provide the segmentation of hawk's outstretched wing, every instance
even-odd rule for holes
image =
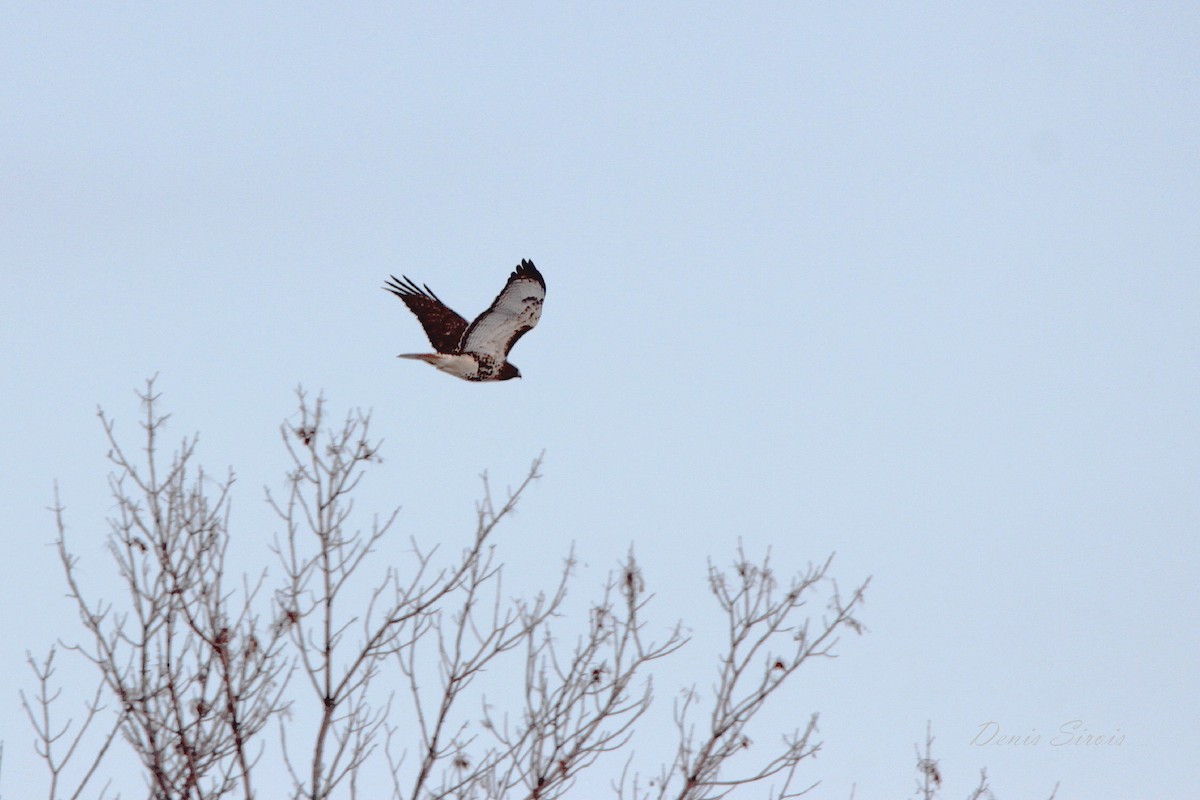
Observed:
[[[460,352],[472,352],[490,356],[501,361],[506,360],[508,353],[519,338],[535,326],[540,318],[545,292],[545,281],[532,262],[523,259],[491,306],[484,312],[467,328],[460,345]]]
[[[383,288],[401,298],[419,320],[435,350],[440,353],[456,353],[464,332],[467,328],[466,320],[448,307],[426,286],[422,288],[405,276],[402,281],[391,275],[391,279]]]

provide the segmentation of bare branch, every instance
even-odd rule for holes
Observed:
[[[121,611],[112,603],[89,601],[77,578],[77,560],[68,549],[61,506],[56,499],[57,545],[69,589],[91,642],[69,648],[87,656],[120,707],[119,728],[146,768],[153,792],[165,797],[202,798],[222,796],[238,784],[244,797],[252,798],[250,742],[269,720],[285,708],[282,698],[286,677],[279,635],[262,629],[253,610],[258,584],[243,583],[241,591],[223,589],[228,531],[228,499],[233,476],[216,483],[191,466],[196,440],[186,438],[165,468],[158,460],[158,438],[167,417],[158,413],[152,379],[142,394],[145,464],[138,465],[125,455],[112,422],[100,412],[115,471],[109,480],[118,514],[109,521],[108,550],[115,563],[125,597]]]
[[[389,660],[408,676],[421,742],[421,756],[414,779],[413,796],[425,791],[434,766],[460,745],[461,736],[447,728],[451,709],[466,687],[491,659],[515,646],[522,637],[520,616],[514,612],[484,622],[475,617],[479,596],[487,584],[500,581],[489,542],[496,525],[514,509],[522,492],[538,475],[539,457],[520,486],[497,508],[487,491],[477,510],[478,524],[474,536],[456,560],[439,567],[434,562],[435,551],[424,551],[413,541],[411,570],[406,574],[391,566],[372,591],[364,614],[341,614],[338,599],[395,521],[398,508],[365,533],[348,527],[353,507],[350,495],[362,479],[367,466],[378,461],[378,444],[369,440],[369,416],[360,412],[346,416],[340,429],[325,429],[323,397],[310,404],[304,392],[298,391],[298,421],[282,427],[283,440],[293,463],[287,499],[267,498],[286,528],[273,547],[284,570],[285,583],[276,593],[277,629],[285,631],[322,712],[313,738],[310,770],[302,777],[289,750],[286,754],[297,797],[326,798],[335,787],[353,776],[379,744],[380,733],[393,740],[394,729],[386,727],[387,711],[372,706],[372,686]],[[430,634],[437,639],[445,682],[442,693],[432,706],[422,698],[416,678],[416,643]],[[443,608],[456,595],[461,596],[460,608],[449,625]]]
[[[57,726],[53,721],[52,707],[61,696],[61,688],[50,688],[55,669],[56,648],[51,648],[46,658],[40,663],[27,653],[27,661],[39,687],[33,700],[20,691],[21,704],[36,735],[35,752],[46,764],[51,776],[48,797],[52,800],[61,796],[67,796],[74,800],[80,797],[103,760],[119,730],[122,719],[121,715],[115,715],[106,733],[101,734],[99,743],[74,788],[69,795],[59,795],[59,784],[64,778],[65,770],[85,740],[88,730],[106,708],[100,703],[104,685],[98,686],[91,700],[86,703],[83,721],[72,735],[73,719]],[[61,742],[66,749],[56,752],[56,748]]]
[[[723,613],[728,641],[720,663],[707,723],[700,731],[691,720],[701,697],[693,688],[683,693],[675,702],[674,718],[680,741],[673,761],[643,788],[639,775],[625,775],[617,787],[618,795],[642,800],[649,797],[688,800],[726,797],[737,788],[755,785],[773,778],[782,782],[770,790],[771,798],[794,798],[808,792],[815,784],[796,790],[792,786],[800,762],[818,752],[816,712],[811,715],[806,726],[783,737],[781,748],[758,760],[756,765],[730,775],[732,767],[755,746],[746,728],[784,684],[802,665],[815,658],[832,658],[842,628],[860,632],[864,629],[855,617],[869,580],[857,588],[848,600],[843,600],[828,573],[832,556],[819,566],[810,565],[781,591],[771,568],[769,551],[760,564],[750,562],[740,542],[732,575],[709,564],[709,586]],[[826,613],[816,625],[811,617],[798,616],[820,585],[829,585]]]

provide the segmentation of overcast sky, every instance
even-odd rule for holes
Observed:
[[[26,654],[80,635],[52,549],[51,488],[57,479],[88,578],[105,581],[104,518],[112,512],[98,404],[136,448],[137,386],[156,373],[173,440],[200,431],[200,458],[211,472],[236,469],[233,530],[251,573],[268,564],[273,523],[261,491],[284,483],[277,425],[293,411],[296,385],[327,395],[331,409],[370,408],[385,460],[364,485],[364,511],[402,506],[394,556],[408,536],[455,545],[469,535],[481,472],[510,485],[544,449],[544,474],[497,542],[520,592],[547,585],[573,541],[581,561],[576,596],[591,595],[632,543],[647,574],[659,631],[681,617],[698,636],[693,651],[656,673],[659,702],[643,726],[670,733],[670,699],[683,685],[712,683],[718,618],[705,586],[706,559],[728,566],[739,540],[787,574],[837,551],[834,570],[844,588],[872,575],[863,636],[842,640],[839,660],[803,671],[761,729],[764,743],[820,710],[825,749],[804,771],[822,798],[910,796],[914,744],[932,721],[949,797],[964,797],[985,765],[1002,800],[1045,796],[1060,781],[1059,800],[1193,798],[1200,723],[1197,563],[1200,370],[1200,11],[1194,3],[1002,3],[965,3],[321,5],[7,3],[0,32],[0,415],[5,558],[0,560],[3,795],[39,796],[45,779],[18,703]],[[388,274],[412,276],[468,318],[485,308],[522,257],[536,262],[549,287],[541,324],[513,350],[524,380],[475,386],[394,356],[426,345],[416,320],[380,286]],[[1123,738],[1108,747],[1052,746],[1058,728],[1076,721],[1091,734]],[[990,722],[1005,734],[1041,734],[1036,746],[980,746],[977,734]],[[604,768],[580,784],[577,797],[608,796]],[[61,675],[77,688],[91,680],[83,666],[63,664]]]

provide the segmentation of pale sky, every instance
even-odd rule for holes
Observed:
[[[682,686],[712,684],[717,617],[705,584],[706,559],[729,565],[739,540],[787,574],[837,551],[834,571],[844,588],[872,575],[863,635],[842,640],[839,660],[798,672],[791,692],[762,724],[764,743],[820,711],[824,750],[802,770],[820,798],[911,796],[914,746],[932,721],[948,798],[965,796],[985,766],[1000,800],[1045,796],[1060,781],[1059,800],[1192,798],[1200,722],[1198,611],[1200,309],[1200,11],[1193,3],[1008,3],[355,5],[336,9],[280,3],[108,6],[8,3],[0,31],[0,330],[7,557],[0,564],[3,775],[5,797],[45,796],[16,691],[31,684],[24,655],[81,635],[52,548],[51,488],[57,479],[87,574],[103,583],[107,467],[98,404],[136,447],[136,387],[157,373],[173,441],[199,430],[201,460],[211,472],[237,471],[233,531],[250,573],[272,564],[267,547],[278,526],[262,504],[262,486],[282,486],[284,457],[276,426],[293,411],[295,386],[326,394],[332,410],[371,409],[386,461],[364,486],[364,511],[402,506],[395,556],[409,535],[454,546],[469,534],[481,471],[510,485],[544,449],[544,474],[497,542],[519,592],[547,588],[573,541],[582,562],[574,595],[585,599],[634,544],[664,631],[680,617],[698,636],[691,652],[655,673],[658,702],[643,727],[670,735],[670,700]],[[394,356],[426,345],[417,321],[380,286],[389,273],[415,278],[468,318],[486,307],[521,258],[533,259],[548,282],[543,321],[512,352],[524,380],[474,386]],[[1099,749],[1049,744],[1055,732],[1072,723],[1123,742]],[[1037,746],[973,745],[988,722],[1006,734],[1041,734]],[[577,797],[609,797],[604,768],[580,784]],[[90,673],[63,663],[65,680],[86,687]]]

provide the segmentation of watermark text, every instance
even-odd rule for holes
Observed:
[[[1124,745],[1125,735],[1118,727],[1111,731],[1089,730],[1084,721],[1076,719],[1060,724],[1055,730],[1043,734],[1035,727],[1024,733],[1011,732],[1004,729],[995,721],[988,721],[980,725],[979,729],[969,743],[975,746],[1040,746],[1063,747],[1106,747]]]

